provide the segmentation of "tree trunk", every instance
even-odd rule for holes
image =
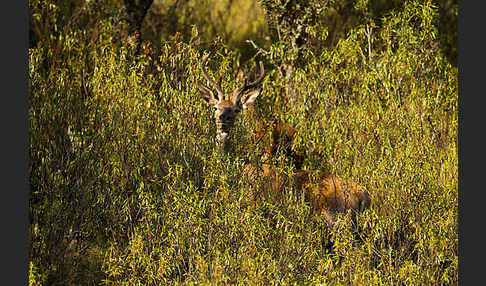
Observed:
[[[140,52],[141,38],[141,29],[142,23],[147,13],[147,12],[154,0],[138,0],[140,1],[132,0],[123,0],[128,16],[129,29],[129,33],[131,38],[135,43],[135,54],[138,54]]]

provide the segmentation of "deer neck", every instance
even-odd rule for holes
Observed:
[[[251,105],[243,110],[243,115],[247,118],[252,117],[254,118],[255,126],[254,131],[255,129],[257,136],[256,140],[257,139],[263,135],[268,132],[267,127],[268,127],[264,122],[263,118],[253,105]]]
[[[260,122],[262,120],[261,115],[257,111],[254,105],[251,105],[243,109],[243,114],[246,118],[248,116],[252,116],[254,117]]]
[[[216,132],[216,142],[217,146],[220,151],[224,151],[225,153],[229,151],[229,144],[230,146],[229,139],[229,133],[219,128],[218,128]]]

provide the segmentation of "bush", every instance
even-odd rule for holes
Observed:
[[[269,199],[255,205],[248,204],[248,195],[255,188],[248,183],[243,169],[245,161],[259,162],[261,147],[250,142],[255,130],[252,121],[242,117],[237,120],[234,132],[238,139],[234,154],[225,157],[216,150],[214,124],[211,111],[195,87],[203,79],[200,69],[202,55],[208,51],[212,54],[209,66],[213,77],[228,91],[235,87],[238,69],[255,69],[255,59],[240,61],[241,55],[220,38],[207,43],[199,38],[194,27],[189,38],[175,37],[162,41],[155,51],[133,56],[131,47],[122,40],[124,26],[116,21],[116,15],[91,19],[87,30],[79,23],[48,40],[42,37],[29,50],[30,195],[29,200],[30,225],[29,278],[31,285],[72,284],[149,285],[191,283],[230,284],[400,284],[429,285],[458,283],[457,184],[457,68],[451,65],[439,47],[437,8],[428,1],[407,1],[399,11],[394,10],[378,25],[371,19],[354,28],[335,45],[303,52],[303,63],[295,68],[292,84],[275,68],[277,58],[265,57],[266,75],[257,107],[266,122],[278,118],[295,126],[298,134],[293,147],[307,155],[303,168],[326,170],[358,181],[371,192],[372,207],[359,216],[357,229],[347,220],[331,228],[314,215],[298,190],[288,187],[282,204]],[[285,50],[275,42],[270,48],[274,55],[285,56]],[[93,13],[88,8],[78,19]],[[284,168],[291,178],[291,168]]]

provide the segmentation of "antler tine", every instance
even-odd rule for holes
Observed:
[[[244,83],[241,87],[234,90],[232,97],[233,102],[236,103],[240,100],[242,93],[247,90],[254,88],[263,80],[265,73],[263,63],[262,61],[259,61],[259,65],[260,73],[257,79],[250,83],[248,83],[249,75],[251,73],[248,73],[244,81]]]
[[[263,80],[265,72],[263,62],[261,61],[259,61],[259,65],[260,73],[259,77],[253,82],[251,83],[249,88],[252,88],[257,85]]]
[[[202,69],[203,75],[206,80],[210,82],[211,86],[217,91],[218,96],[218,100],[223,100],[224,98],[224,93],[220,85],[210,78],[206,70],[206,64],[210,54],[207,54],[207,55],[203,57],[202,64]]]

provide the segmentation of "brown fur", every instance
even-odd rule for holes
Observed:
[[[246,164],[244,169],[251,184],[255,187],[249,198],[251,203],[258,204],[261,202],[261,198],[265,198],[273,201],[282,202],[283,198],[283,189],[287,182],[288,184],[288,179],[282,174],[278,168],[271,164],[262,163],[261,169],[253,164],[249,163]]]
[[[297,170],[290,178],[282,173],[279,168],[274,165],[263,163],[261,169],[253,164],[248,164],[244,167],[249,180],[255,187],[254,193],[250,195],[250,202],[258,204],[263,197],[273,201],[282,202],[285,194],[285,187],[291,184],[299,191],[303,192],[306,201],[311,204],[312,209],[315,214],[324,216],[327,222],[332,225],[336,222],[338,215],[344,214],[350,210],[351,218],[354,222],[356,214],[365,210],[370,204],[370,197],[368,192],[357,183],[351,180],[327,173],[318,171]],[[293,181],[289,180],[293,177]]]
[[[251,106],[244,112],[247,117],[249,112],[256,117],[256,135],[253,141],[256,144],[265,144],[264,150],[269,156],[274,158],[284,154],[286,158],[291,158],[294,165],[295,169],[301,169],[304,161],[305,157],[302,153],[293,150],[292,144],[296,131],[294,127],[277,119],[272,122],[274,123],[264,124],[262,119],[258,115],[253,106]],[[266,144],[268,140],[270,143]],[[267,140],[266,138],[271,137]]]
[[[306,199],[312,206],[316,214],[323,215],[330,224],[334,224],[337,219],[337,215],[345,213],[350,210],[353,221],[356,214],[365,210],[370,204],[370,200],[369,193],[357,183],[351,180],[318,171],[317,175],[305,170],[298,170],[294,176],[296,186],[304,192]]]
[[[292,150],[292,142],[296,131],[293,127],[288,124],[278,121],[276,121],[273,128],[272,133],[272,143],[266,151],[273,156],[277,156],[279,152],[283,153],[286,157],[291,158],[293,162],[296,169],[301,169],[305,156],[299,152]]]

